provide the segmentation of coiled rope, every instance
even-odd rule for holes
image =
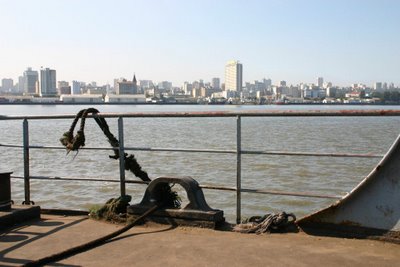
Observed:
[[[241,224],[236,225],[233,229],[233,231],[243,233],[253,233],[260,234],[268,232],[284,231],[291,225],[293,225],[296,220],[295,214],[282,212],[277,214],[267,214],[263,216],[254,216],[249,219]]]

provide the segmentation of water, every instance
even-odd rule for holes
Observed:
[[[335,153],[371,153],[384,154],[388,149],[399,133],[400,117],[274,117],[268,118],[255,117],[242,119],[242,150],[274,150]],[[333,195],[344,195],[357,185],[373,168],[380,159],[275,156],[259,155],[243,155],[242,160],[242,188],[308,192]],[[124,118],[125,145],[131,147],[236,149],[236,118]],[[236,155],[164,152],[137,152],[134,156],[152,178],[159,176],[191,176],[202,184],[236,186]],[[112,152],[81,150],[74,160],[74,154],[66,155],[64,150],[44,150],[30,149],[30,173],[34,176],[51,176],[89,178],[119,179],[118,162],[107,157]],[[44,181],[32,180],[31,185],[31,199],[46,208],[87,209],[96,204],[102,204],[109,198],[119,196],[119,183],[101,182],[89,183],[70,181]],[[293,212],[299,217],[331,204],[333,200],[242,193],[242,215],[245,217],[279,211]],[[95,107],[102,112],[203,111],[287,110],[376,109],[400,109],[397,106],[198,106],[124,105],[120,106],[103,105]],[[59,138],[69,128],[72,119],[51,121],[35,120],[29,122],[30,145],[59,145]],[[0,107],[0,115],[73,114],[86,106],[42,106],[36,105],[18,106],[6,105]],[[223,209],[229,221],[235,221],[235,192],[204,190],[207,202],[214,208]],[[0,147],[0,168],[13,171],[14,175],[23,176],[23,150]],[[22,144],[22,121],[0,121],[3,130],[0,139],[1,144]],[[109,146],[105,138],[92,120],[88,120],[85,132],[87,146]],[[17,203],[23,202],[23,181],[14,179],[12,183],[12,198]],[[128,184],[127,193],[133,196],[133,202],[140,202],[144,192],[145,186]],[[117,136],[117,119],[108,119],[111,131]],[[136,179],[132,174],[126,173],[127,179]]]

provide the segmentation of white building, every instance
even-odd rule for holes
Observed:
[[[146,102],[146,98],[144,94],[128,95],[121,95],[107,94],[105,97],[105,102],[108,103],[144,103]]]
[[[77,81],[73,80],[72,83],[71,94],[73,95],[77,95],[81,94],[81,83]]]
[[[240,92],[242,91],[243,77],[243,69],[242,64],[237,61],[232,60],[232,61],[227,62],[226,66],[225,67],[225,90],[228,91],[233,91]]]
[[[61,95],[59,100],[65,103],[103,103],[103,99],[102,95],[92,95],[87,94],[83,95]]]

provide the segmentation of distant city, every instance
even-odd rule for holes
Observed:
[[[200,80],[185,83],[177,87],[168,81],[155,82],[151,80],[138,80],[134,72],[131,78],[115,78],[113,84],[98,85],[96,81],[87,82],[81,81],[57,81],[56,69],[42,68],[38,71],[28,67],[16,81],[11,78],[5,78],[1,79],[0,96],[0,103],[53,104],[93,103],[138,104],[152,103],[169,104],[400,104],[400,88],[393,83],[378,81],[371,85],[359,83],[343,87],[336,86],[331,82],[326,82],[323,77],[316,77],[315,83],[303,83],[292,85],[283,80],[274,83],[270,78],[264,78],[250,82],[243,82],[243,64],[235,60],[226,62],[224,82],[218,77],[213,78],[209,81]]]

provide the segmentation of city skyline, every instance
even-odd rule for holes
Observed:
[[[243,82],[270,78],[275,82],[285,80],[290,84],[315,83],[317,76],[343,87],[357,82],[371,85],[379,81],[400,84],[400,77],[397,64],[400,60],[400,52],[397,48],[400,38],[399,31],[400,19],[397,13],[400,9],[400,1],[337,1],[333,2],[309,1],[249,1],[245,4],[238,1],[204,1],[200,3],[189,1],[116,1],[112,2],[100,1],[13,1],[5,0],[0,2],[0,8],[6,11],[0,18],[1,27],[0,56],[0,78],[12,78],[15,82],[29,66],[38,71],[42,65],[57,70],[57,80],[96,81],[100,84],[113,83],[113,79],[121,77],[131,77],[134,72],[139,80],[171,81],[176,85],[201,79],[209,81],[218,76],[224,83],[224,66],[227,61],[234,59],[244,64]]]

